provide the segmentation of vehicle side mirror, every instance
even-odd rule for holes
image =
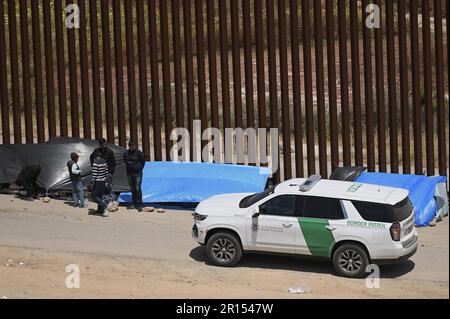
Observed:
[[[252,218],[258,218],[260,214],[260,212],[259,207],[256,207],[253,211]]]

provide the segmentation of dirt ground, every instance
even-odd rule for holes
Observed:
[[[205,264],[204,248],[197,245],[190,236],[192,222],[191,211],[167,208],[165,214],[131,212],[122,207],[108,218],[88,214],[88,209],[73,208],[61,200],[53,200],[47,204],[40,201],[27,202],[10,195],[0,195],[0,298],[449,298],[449,229],[448,218],[434,226],[419,229],[420,243],[418,252],[409,261],[402,264],[381,267],[380,288],[367,289],[364,279],[351,279],[336,277],[330,264],[290,257],[255,255],[245,255],[241,263],[235,268],[220,268]],[[66,266],[70,264],[77,264],[80,270],[80,289],[66,289]],[[307,288],[307,292],[303,294],[289,294],[288,288]],[[95,208],[93,204],[89,202],[89,209]]]

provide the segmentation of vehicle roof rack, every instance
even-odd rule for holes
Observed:
[[[321,179],[321,176],[319,175],[311,175],[304,183],[299,186],[299,191],[304,192],[311,190]]]

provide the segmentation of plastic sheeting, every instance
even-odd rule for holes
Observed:
[[[436,217],[437,221],[439,221],[449,214],[449,200],[447,195],[447,191],[446,184],[444,183],[440,183],[436,185],[435,199],[436,201]]]
[[[37,181],[37,185],[50,192],[72,190],[67,167],[67,162],[70,158],[70,152],[76,152],[80,155],[79,164],[82,171],[82,181],[86,187],[90,182],[91,176],[90,155],[94,149],[98,147],[98,142],[94,140],[71,138],[56,138],[44,143],[37,144],[9,145],[1,145],[0,148],[0,184],[13,184],[24,166],[31,163],[39,163],[42,169]],[[124,148],[111,144],[107,145],[114,152],[116,159],[116,171],[113,178],[114,190],[118,192],[123,191],[129,191],[126,175],[125,165],[123,159]]]
[[[265,189],[270,169],[251,166],[224,164],[189,162],[146,162],[143,174],[142,188],[143,196],[143,201],[147,203],[174,203],[178,202],[191,203],[196,203],[211,196],[226,193],[259,192]],[[118,201],[125,202],[131,202],[131,193],[122,193]]]
[[[431,177],[420,175],[394,174],[388,173],[375,173],[363,172],[356,179],[357,182],[381,185],[406,189],[409,191],[409,197],[415,209],[415,222],[416,226],[428,226],[434,219],[438,220],[448,214],[448,200],[446,190],[446,184],[447,178],[443,176],[435,176]]]

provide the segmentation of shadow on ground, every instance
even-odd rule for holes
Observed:
[[[98,213],[97,214],[97,210],[95,209],[90,208],[89,210],[88,208],[88,215],[91,216],[102,218],[106,218],[105,217]]]
[[[156,209],[161,209],[179,211],[189,211],[193,212],[198,204],[199,203],[144,203],[143,207],[153,207]],[[119,207],[127,207],[131,205],[130,203],[120,203]]]
[[[411,260],[408,260],[402,263],[389,265],[384,265],[380,266],[380,277],[383,278],[395,278],[403,276],[412,271],[415,267],[415,263]]]
[[[330,274],[337,276],[330,260],[318,260],[307,256],[279,255],[252,253],[246,253],[236,267],[242,267],[266,269],[273,269],[294,271],[315,273],[322,274]],[[380,266],[380,278],[395,278],[400,277],[412,271],[415,266],[415,262],[408,260],[402,263],[390,265],[384,265]],[[203,262],[208,265],[212,265],[206,260],[206,248],[203,246],[199,246],[193,249],[192,249],[189,255],[192,259],[198,262]]]

